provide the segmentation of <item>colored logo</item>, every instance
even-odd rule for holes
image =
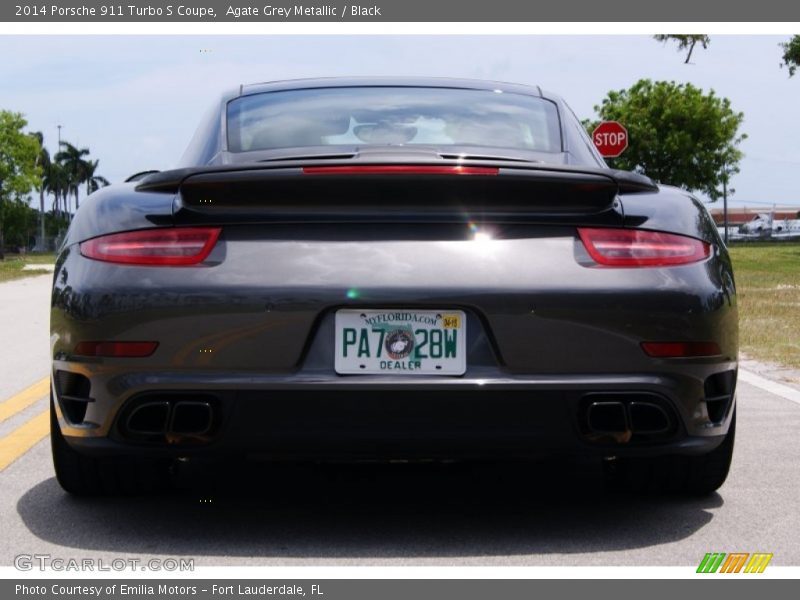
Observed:
[[[763,573],[773,556],[773,553],[706,553],[699,565],[696,572],[699,573]]]
[[[446,314],[442,316],[442,327],[446,329],[456,329],[460,328],[460,317],[461,316],[457,315]]]
[[[403,329],[389,331],[386,335],[385,344],[386,350],[390,358],[396,360],[404,358],[410,354],[414,347],[414,337],[412,331]]]

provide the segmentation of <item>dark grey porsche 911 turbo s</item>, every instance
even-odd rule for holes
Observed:
[[[708,494],[724,483],[733,453],[737,360],[737,306],[730,259],[702,203],[683,190],[656,185],[645,176],[609,169],[564,101],[536,87],[449,79],[316,79],[243,86],[222,98],[199,128],[178,169],[136,177],[93,194],[78,210],[58,258],[52,297],[52,446],[58,481],[76,495],[145,490],[177,459],[266,460],[519,459],[547,456],[593,456],[604,463],[610,482],[625,488]]]

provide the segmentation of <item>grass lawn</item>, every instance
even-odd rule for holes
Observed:
[[[6,255],[5,260],[0,261],[0,282],[8,281],[24,277],[40,275],[48,273],[48,271],[43,269],[24,270],[23,267],[27,264],[35,265],[38,264],[51,264],[55,262],[55,256],[52,252],[42,254],[28,254],[24,256],[14,255]]]
[[[740,326],[740,349],[751,358],[777,362],[790,367],[800,368],[800,242],[784,243],[764,243],[757,242],[730,246],[733,261],[738,294]]]

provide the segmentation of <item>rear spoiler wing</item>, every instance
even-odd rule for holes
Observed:
[[[263,165],[188,169],[154,174],[140,183],[136,190],[176,193],[172,213],[177,224],[193,223],[323,221],[433,221],[446,222],[474,220],[517,221],[535,217],[577,219],[619,212],[617,198],[620,193],[655,192],[658,188],[648,179],[633,173],[560,167],[522,166],[517,163],[502,166],[495,162],[436,161],[432,163],[392,165],[347,161],[326,161],[315,164],[309,161]]]
[[[302,160],[271,161],[267,163],[191,167],[155,172],[143,179],[135,189],[142,191],[177,193],[186,179],[198,175],[220,175],[242,173],[256,171],[262,172],[291,168],[377,164],[381,164],[374,161],[353,161],[349,156],[347,160]],[[518,161],[444,160],[416,161],[412,164],[423,166],[440,166],[495,167],[503,170],[524,171],[570,175],[583,175],[598,176],[610,179],[617,185],[619,193],[625,194],[658,192],[658,187],[651,179],[643,175],[629,171],[564,165],[522,164]]]

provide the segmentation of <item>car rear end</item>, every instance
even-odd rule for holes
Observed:
[[[322,460],[517,458],[557,454],[608,457],[688,456],[708,454],[723,443],[732,421],[737,361],[736,303],[730,260],[704,208],[684,193],[605,169],[498,159],[445,157],[424,150],[384,148],[339,158],[300,158],[202,168],[152,176],[125,193],[138,201],[138,216],[111,232],[77,226],[59,259],[55,278],[51,338],[56,409],[60,430],[70,447],[86,456],[216,457]],[[121,201],[96,195],[95,208]]]

